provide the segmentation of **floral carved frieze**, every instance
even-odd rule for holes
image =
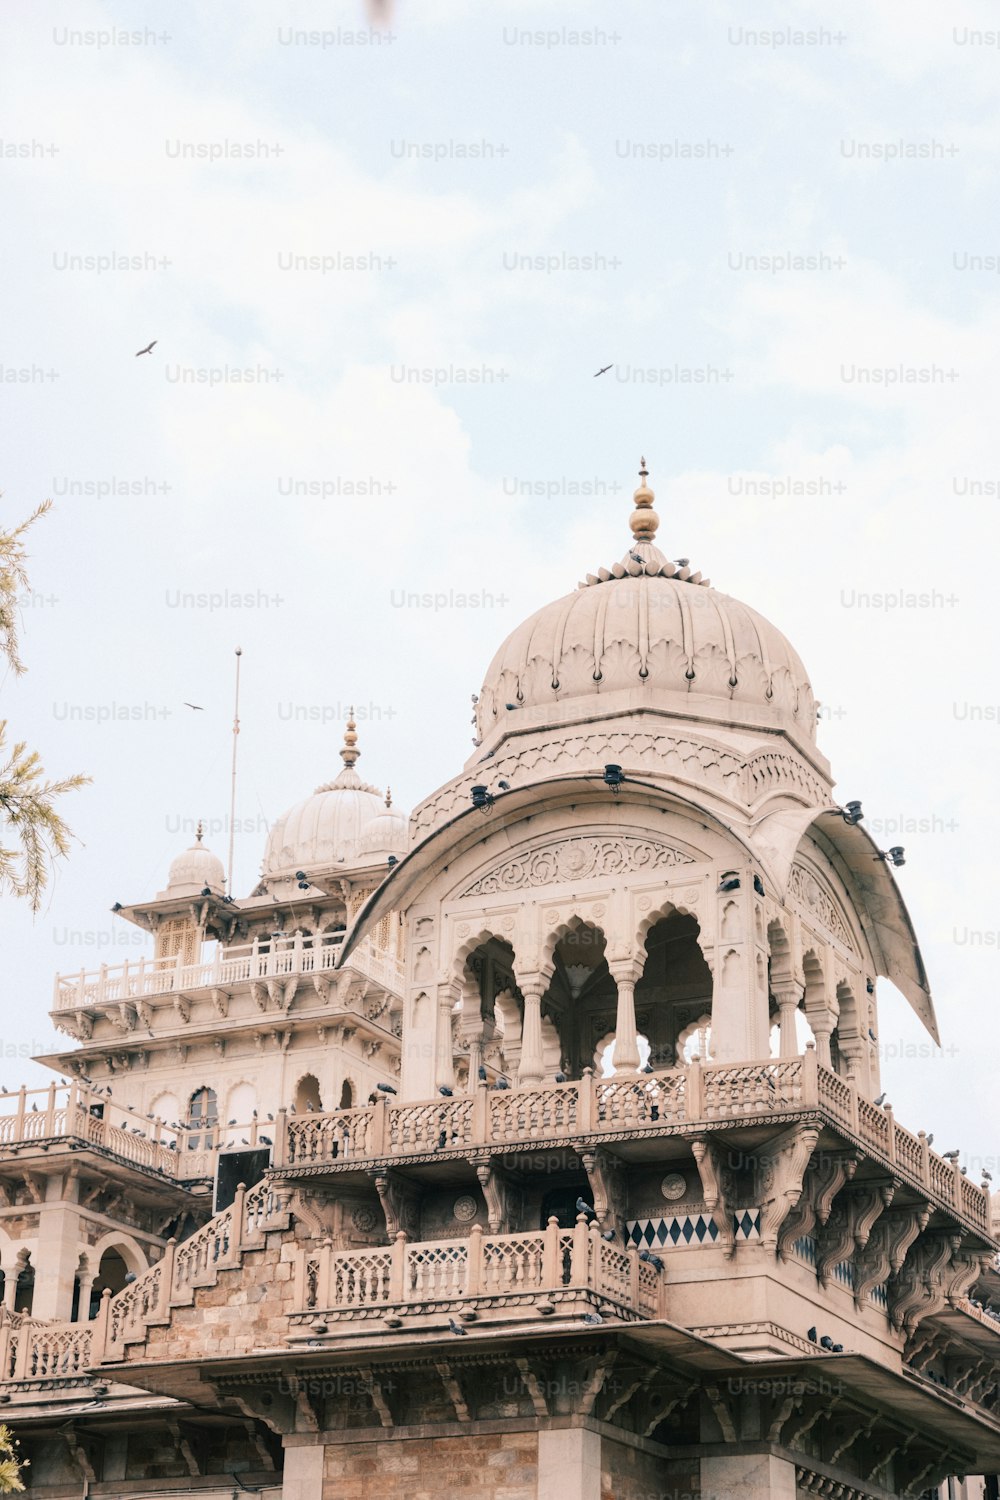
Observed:
[[[561,839],[509,858],[469,886],[462,894],[466,896],[481,896],[555,884],[573,880],[634,873],[644,873],[694,863],[691,856],[672,846],[653,839],[626,836],[584,837]]]
[[[797,862],[792,868],[787,893],[806,911],[810,913],[823,928],[852,950],[856,945],[834,899],[814,875]]]

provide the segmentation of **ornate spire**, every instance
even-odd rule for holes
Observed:
[[[200,845],[202,843],[203,835],[203,823],[201,819],[199,819],[197,824],[196,833],[196,843]]]
[[[647,484],[648,474],[645,457],[641,457],[640,484],[634,493],[635,510],[630,518],[630,526],[636,543],[652,542],[659,525],[659,517],[653,508],[654,494]]]
[[[387,809],[391,808],[392,804],[391,788],[387,786],[385,797],[385,805]]]
[[[356,722],[354,716],[354,707],[351,706],[344,737],[344,745],[340,752],[346,768],[352,769],[360,755],[360,751],[356,748],[357,744]]]

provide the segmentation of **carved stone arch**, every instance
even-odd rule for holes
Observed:
[[[643,912],[634,929],[634,950],[637,955],[643,953],[648,935],[654,927],[674,914],[687,915],[693,917],[700,927],[699,914],[696,901],[686,902],[682,899],[671,898],[664,900],[647,912]]]
[[[239,1125],[249,1124],[254,1109],[259,1108],[256,1082],[242,1076],[226,1086],[225,1106],[220,1105],[220,1120],[224,1124],[234,1117]],[[242,1097],[237,1091],[244,1090]],[[251,1102],[249,1094],[254,1095]]]
[[[476,931],[463,938],[455,950],[450,964],[449,975],[450,981],[463,987],[468,981],[467,965],[468,959],[479,949],[492,941],[504,944],[513,950],[516,964],[517,958],[517,951],[512,939],[511,935],[495,931],[493,926],[485,923]]]
[[[598,935],[603,942],[601,958],[606,960],[610,940],[608,930],[601,922],[582,914],[574,912],[563,920],[561,916],[559,921],[549,929],[540,946],[541,961],[540,972],[548,978],[554,970],[556,950],[560,944],[578,937],[582,931],[588,930]]]
[[[308,1111],[311,1104],[313,1110],[319,1112],[331,1106],[324,1104],[322,1096],[322,1083],[312,1067],[307,1067],[296,1079],[292,1092],[292,1098],[297,1112]]]
[[[106,1233],[92,1246],[80,1247],[86,1252],[95,1271],[99,1270],[102,1258],[108,1250],[116,1251],[125,1263],[128,1271],[138,1277],[146,1271],[151,1263],[147,1253],[136,1239],[122,1230],[116,1229]]]

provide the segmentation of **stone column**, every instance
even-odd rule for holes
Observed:
[[[281,1489],[283,1500],[323,1500],[324,1489],[323,1478],[325,1448],[321,1445],[291,1446],[286,1437],[284,1447],[284,1469],[281,1478]]]
[[[768,1454],[735,1454],[701,1458],[701,1493],[706,1496],[739,1496],[741,1500],[796,1500],[796,1480],[795,1465],[788,1460]]]
[[[537,1500],[601,1500],[601,1438],[599,1434],[581,1427],[562,1429],[542,1429],[538,1435],[538,1471]]]
[[[541,1083],[543,1078],[543,1067],[541,1021],[541,1001],[547,985],[543,979],[533,979],[520,983],[524,1006],[520,1063],[517,1082],[522,1086],[534,1086]]]
[[[445,985],[439,988],[438,1000],[437,1053],[435,1086],[454,1087],[455,1078],[454,1067],[454,1044],[452,1022],[452,1015],[457,997],[451,986]]]
[[[772,991],[779,1007],[780,1047],[780,1054],[782,1058],[794,1057],[798,1055],[798,1045],[795,1023],[795,1016],[804,992],[804,984],[790,983],[773,986]]]
[[[807,1018],[812,1028],[816,1041],[817,1062],[828,1069],[832,1069],[830,1037],[835,1024],[835,1018],[829,1010],[825,1009],[807,1012]]]
[[[639,1056],[634,999],[635,986],[642,969],[630,960],[626,963],[614,963],[609,965],[617,987],[617,1008],[613,1062],[615,1074],[635,1072],[639,1065]]]

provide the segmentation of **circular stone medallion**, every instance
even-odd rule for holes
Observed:
[[[661,1183],[661,1193],[666,1201],[676,1201],[684,1196],[687,1186],[684,1176],[679,1173],[670,1173],[665,1176]]]
[[[472,1221],[477,1216],[478,1208],[476,1200],[470,1195],[466,1195],[457,1199],[453,1206],[453,1216],[457,1221],[465,1223]]]

